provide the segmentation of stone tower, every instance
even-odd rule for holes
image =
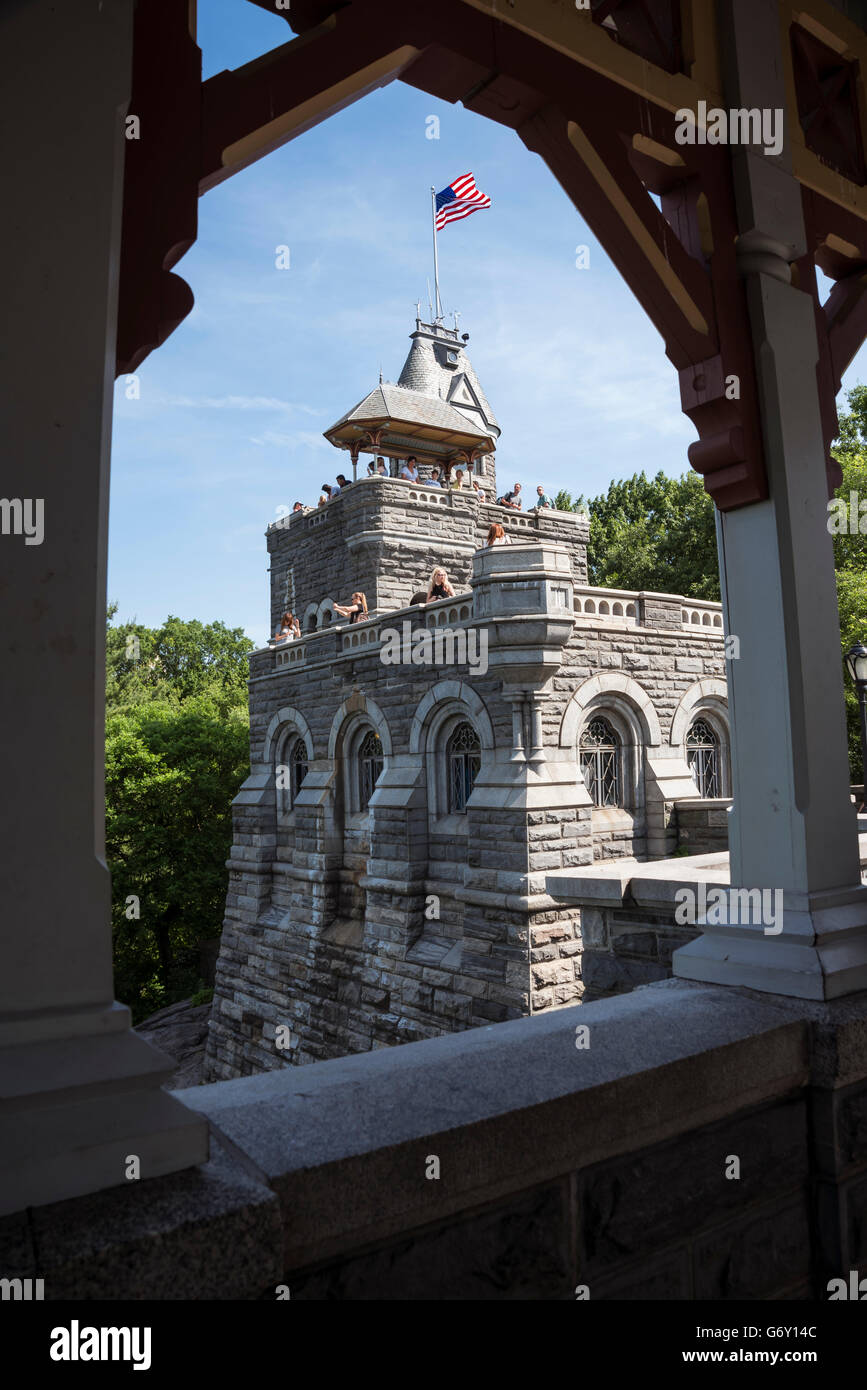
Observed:
[[[418,322],[398,383],[382,383],[325,433],[332,444],[349,452],[355,480],[327,505],[283,518],[268,528],[272,632],[287,605],[302,617],[302,638],[252,653],[250,664],[251,774],[234,801],[235,832],[206,1067],[207,1079],[220,1079],[506,1020],[622,987],[607,963],[594,975],[576,911],[546,892],[547,875],[614,855],[657,857],[675,848],[675,799],[698,797],[683,743],[693,705],[718,722],[725,689],[719,604],[687,605],[676,596],[616,592],[587,587],[585,516],[551,509],[519,513],[496,505],[495,451],[500,431],[458,332]],[[588,722],[603,716],[617,746],[606,755],[621,805],[611,805],[592,780],[602,754],[581,752]],[[421,482],[358,475],[359,454],[383,455],[393,475],[408,453],[419,458]],[[432,488],[426,481],[434,468],[470,468],[486,490]],[[456,596],[427,604],[409,603],[437,565],[447,569]],[[332,609],[358,589],[367,595],[367,621],[347,624]],[[503,524],[510,544],[484,547],[491,522]],[[536,478],[523,479],[531,503]]]

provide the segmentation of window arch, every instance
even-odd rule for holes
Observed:
[[[700,716],[693,720],[686,738],[687,761],[700,796],[704,798],[718,798],[722,795],[721,778],[720,740],[712,724],[706,719]]]
[[[445,751],[449,814],[464,814],[477,775],[481,767],[481,743],[473,725],[466,720],[456,725],[446,740]]]
[[[300,712],[288,706],[276,712],[267,728],[263,749],[263,761],[273,777],[275,804],[278,825],[291,825],[291,816],[297,796],[306,777],[313,757],[313,746],[309,728]]]
[[[359,795],[357,808],[361,811],[366,810],[375,787],[384,765],[384,756],[382,744],[379,735],[371,728],[367,728],[358,746],[356,756]]]
[[[622,739],[607,718],[596,715],[587,724],[580,738],[580,764],[584,782],[594,806],[600,808],[623,807]]]
[[[291,742],[288,751],[287,763],[289,770],[289,782],[290,804],[293,805],[303,782],[309,770],[309,765],[307,749],[304,741],[300,736],[296,736]]]

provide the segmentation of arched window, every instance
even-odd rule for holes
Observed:
[[[302,784],[309,770],[307,751],[305,743],[301,737],[296,737],[290,747],[289,756],[291,800],[293,805]]]
[[[380,736],[370,729],[364,736],[358,748],[357,756],[358,766],[359,810],[366,809],[378,779],[383,769],[383,751]]]
[[[714,729],[706,719],[699,717],[693,721],[688,733],[686,741],[687,761],[701,798],[715,798],[721,796],[720,773],[720,748],[719,739]]]
[[[598,716],[590,720],[580,738],[580,763],[585,785],[595,806],[601,808],[622,806],[621,775],[621,739],[606,718]]]
[[[481,766],[481,747],[479,738],[473,726],[468,722],[462,722],[455,726],[446,743],[446,752],[448,791],[448,813],[464,813],[477,775]]]
[[[292,810],[299,791],[308,771],[308,757],[305,739],[290,729],[279,746],[276,757],[276,779],[277,809],[279,814],[288,815]]]

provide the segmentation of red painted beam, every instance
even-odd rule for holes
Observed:
[[[197,192],[201,75],[201,54],[188,29],[188,0],[151,0],[136,7],[132,91],[126,128],[133,137],[126,140],[120,280],[116,353],[118,374],[133,372],[146,356],[166,339],[193,307],[193,295],[187,283],[169,270],[192,245],[197,235]]]
[[[238,69],[225,71],[207,80],[202,86],[202,150],[199,171],[199,192],[203,193],[376,88],[400,76],[407,62],[396,64],[394,68],[321,111],[286,133],[277,129],[242,158],[224,167],[223,152],[342,83],[351,82],[356,75],[413,40],[405,35],[411,26],[405,8],[395,0],[377,0],[376,5],[354,2],[311,30]]]

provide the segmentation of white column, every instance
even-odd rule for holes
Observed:
[[[719,515],[718,530],[727,632],[740,638],[740,658],[728,662],[733,790],[730,837],[732,887],[781,890],[782,918],[745,923],[743,900],[728,905],[729,923],[706,927],[704,936],[674,954],[675,974],[689,978],[751,986],[796,997],[828,998],[867,987],[867,891],[861,885],[855,812],[849,794],[839,630],[816,369],[818,352],[812,300],[792,285],[789,264],[806,247],[800,193],[786,154],[774,160],[755,149],[732,150],[739,224],[738,262],[747,283],[770,500]],[[773,0],[729,0],[720,13],[720,32],[729,39],[728,103],[732,107],[785,108],[778,9]]]
[[[130,1030],[129,1010],[113,1002],[109,876],[104,860],[104,649],[108,483],[125,115],[131,84],[132,0],[99,5],[85,0],[32,0],[0,9],[0,135],[5,213],[0,222],[4,272],[0,414],[4,461],[2,491],[8,497],[42,502],[45,532],[40,544],[27,544],[25,535],[0,534],[0,639],[3,648],[0,726],[3,730],[0,910],[4,927],[0,973],[0,1076],[1,1082],[0,1213],[123,1183],[128,1155],[138,1155],[144,1179],[201,1162],[207,1157],[207,1132],[201,1121],[160,1088],[174,1065]]]

